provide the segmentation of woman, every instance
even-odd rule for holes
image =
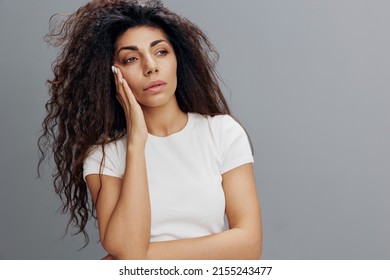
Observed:
[[[260,258],[262,241],[260,212],[253,172],[253,159],[248,139],[242,127],[229,116],[229,109],[219,87],[210,53],[215,53],[208,39],[195,25],[165,8],[160,1],[110,0],[104,1],[92,1],[79,9],[49,34],[52,43],[64,48],[54,65],[54,78],[50,82],[51,98],[46,106],[48,114],[44,121],[40,145],[42,153],[41,162],[45,156],[44,147],[52,146],[57,169],[54,181],[56,188],[64,202],[63,211],[70,211],[71,220],[86,236],[85,227],[88,220],[96,211],[101,243],[108,254],[104,259],[256,259]],[[228,221],[228,230],[224,224],[225,213]]]

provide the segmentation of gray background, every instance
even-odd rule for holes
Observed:
[[[389,187],[390,177],[390,53],[389,18],[390,2],[377,0],[287,1],[165,0],[169,7],[192,20],[205,30],[220,52],[219,72],[225,81],[224,90],[234,113],[249,131],[255,150],[255,172],[262,208],[264,235],[263,259],[390,259],[390,191]],[[48,28],[48,17],[57,12],[71,13],[85,1],[36,0],[4,1],[0,2],[0,119],[1,123],[0,192],[0,259],[96,259],[103,256],[94,223],[90,223],[91,243],[86,249],[78,251],[84,242],[81,236],[61,238],[68,218],[56,211],[60,203],[50,184],[50,168],[46,168],[44,179],[36,179],[37,150],[36,142],[44,112],[44,105],[48,97],[45,80],[51,76],[50,67],[55,51],[47,46],[42,39]]]

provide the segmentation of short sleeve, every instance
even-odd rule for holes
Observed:
[[[247,163],[253,163],[254,161],[253,155],[251,147],[248,136],[242,126],[229,115],[224,115],[221,120],[221,124],[220,145],[220,150],[222,162],[221,170],[221,174]]]
[[[101,174],[106,175],[112,176],[121,178],[120,171],[118,165],[120,163],[117,152],[115,148],[116,145],[114,143],[110,143],[105,146],[105,159],[102,164]],[[87,157],[84,162],[83,167],[83,174],[84,182],[86,176],[92,174],[99,174],[101,163],[103,156],[102,148],[101,145],[94,145],[91,149]]]

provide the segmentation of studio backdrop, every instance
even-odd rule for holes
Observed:
[[[200,26],[213,42],[220,55],[218,71],[223,80],[222,88],[234,115],[241,121],[251,137],[255,158],[255,173],[263,220],[263,259],[390,259],[390,70],[389,1],[373,0],[290,1],[284,0],[267,1],[263,0],[164,0],[167,6]],[[0,129],[1,137],[0,182],[0,259],[97,259],[105,255],[99,243],[98,231],[94,221],[89,222],[90,244],[80,251],[84,243],[82,235],[63,235],[68,217],[57,210],[61,204],[55,193],[51,180],[52,167],[45,165],[42,178],[36,178],[38,155],[37,140],[45,112],[44,105],[48,98],[48,88],[45,82],[51,75],[51,63],[57,52],[42,40],[48,29],[49,17],[55,13],[71,13],[86,2],[81,0],[21,0],[17,1],[1,0],[0,5]]]

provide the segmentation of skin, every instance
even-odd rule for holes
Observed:
[[[115,56],[115,79],[117,87],[117,98],[124,109],[128,130],[128,135],[125,173],[123,179],[102,175],[101,185],[97,174],[87,175],[86,180],[96,206],[101,242],[108,255],[102,259],[259,259],[261,254],[262,237],[260,209],[257,196],[252,164],[246,164],[222,174],[222,185],[226,200],[226,212],[229,223],[229,230],[208,236],[171,241],[150,242],[150,223],[151,219],[149,195],[145,161],[145,146],[149,133],[159,136],[166,136],[181,130],[187,122],[187,115],[179,109],[175,96],[177,61],[172,47],[161,30],[149,27],[129,28],[117,41]],[[154,80],[162,80],[167,83],[163,90],[155,94],[145,93],[145,85]],[[128,46],[136,46],[138,50],[129,50]],[[150,43],[161,41],[155,45]]]
[[[136,27],[128,30],[121,36],[118,39],[116,43],[116,61],[114,65],[122,75],[142,109],[149,133],[159,136],[166,136],[182,129],[185,125],[187,121],[187,115],[180,110],[174,94],[177,86],[177,63],[173,48],[163,32],[159,29],[150,27]],[[163,92],[156,94],[151,94],[144,91],[148,83],[156,80],[162,80],[166,85]],[[139,50],[138,51],[129,49],[135,47]],[[127,104],[120,103],[122,106]]]

